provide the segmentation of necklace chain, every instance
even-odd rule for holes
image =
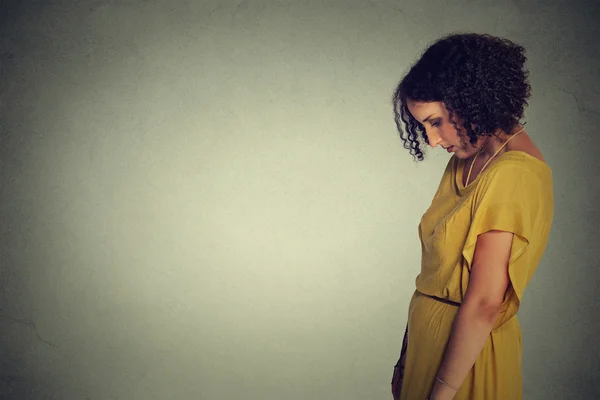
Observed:
[[[482,168],[480,172],[480,175],[491,160],[507,145],[509,141],[522,132],[523,132],[525,128],[524,128],[519,131],[511,136],[495,153],[493,156],[489,158]],[[469,183],[469,182],[473,167],[478,156],[481,152],[483,149],[483,145],[481,148],[476,154],[470,166],[465,185],[466,187]]]

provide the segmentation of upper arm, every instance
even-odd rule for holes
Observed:
[[[478,235],[475,247],[470,277],[464,300],[464,304],[470,304],[485,311],[495,314],[503,302],[506,291],[510,282],[508,267],[511,251],[513,236],[512,232],[497,230],[492,230]]]

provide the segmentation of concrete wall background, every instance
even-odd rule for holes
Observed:
[[[108,1],[58,2],[2,1],[0,9],[0,397],[10,399],[389,399],[389,381],[402,341],[408,303],[420,265],[417,225],[434,192],[448,155],[430,150],[425,163],[416,164],[401,145],[393,124],[390,95],[404,72],[432,40],[454,31],[486,32],[511,38],[527,47],[534,95],[526,112],[529,130],[554,170],[557,213],[549,247],[519,313],[524,337],[524,394],[526,399],[574,399],[600,396],[598,329],[598,203],[600,92],[599,2],[565,1],[445,1]]]

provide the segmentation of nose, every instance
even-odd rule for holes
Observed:
[[[432,132],[433,133],[427,133],[428,141],[429,141],[429,145],[434,148],[438,146],[439,145],[441,141],[441,137]]]

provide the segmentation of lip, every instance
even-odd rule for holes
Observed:
[[[455,146],[449,146],[451,147],[445,148],[449,153],[453,151],[453,147]]]

